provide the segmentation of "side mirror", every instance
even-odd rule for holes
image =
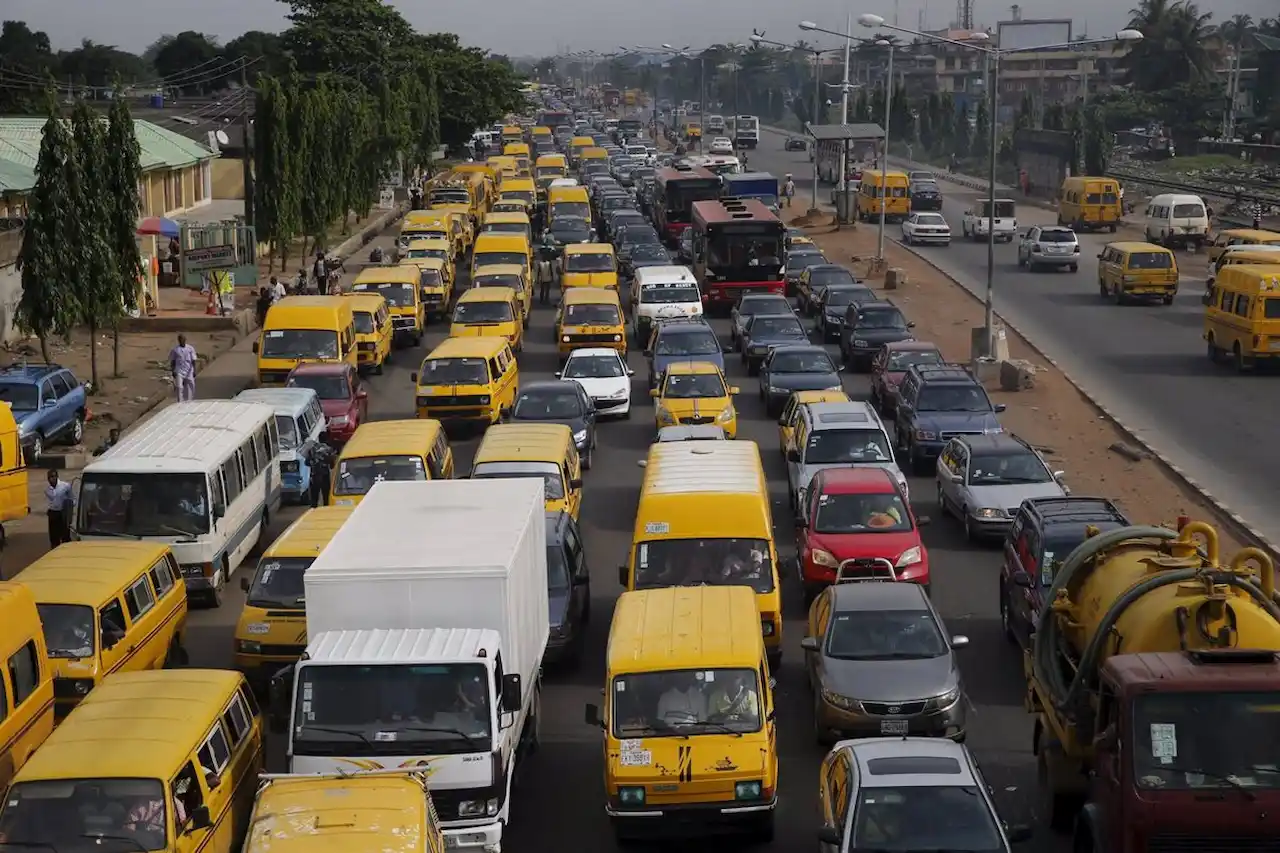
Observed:
[[[721,350],[722,354],[731,354],[735,351],[733,345],[728,343],[726,343],[721,345]]]
[[[411,383],[412,381],[415,385],[418,381],[418,373],[414,372],[410,374]]]
[[[355,396],[356,400],[366,400],[369,396],[367,390],[362,388],[356,391]]]
[[[624,588],[628,587],[629,575],[628,568],[625,564],[618,567],[618,574],[619,584]]]
[[[212,510],[213,519],[217,520],[223,518],[226,513],[226,508],[224,504],[219,503],[213,505]]]
[[[248,577],[241,577],[240,582],[240,586],[243,592],[248,593],[250,589],[251,585],[251,579]]]
[[[817,831],[818,839],[820,843],[839,847],[842,842],[841,834],[836,828],[829,826],[823,826]]]
[[[799,451],[793,448],[787,451],[787,458],[788,462],[800,463],[801,459]]]
[[[1008,828],[1005,833],[1007,841],[1012,844],[1022,843],[1031,840],[1034,834],[1032,827],[1025,825],[1015,825]]]
[[[1031,576],[1025,572],[1018,572],[1013,575],[1013,581],[1016,586],[1022,588],[1031,588],[1032,584]]]
[[[557,371],[553,374],[555,378],[559,379],[563,378],[562,375],[562,371]]]
[[[919,516],[916,520],[916,524],[921,527],[930,525],[932,522],[931,516]]]
[[[644,349],[643,351],[642,349],[642,354],[646,357],[651,357],[652,355],[652,350],[648,349]]]
[[[1103,258],[1103,254],[1100,253],[1096,255],[1097,259],[1101,260]]]
[[[969,643],[969,637],[962,635],[958,635],[951,638],[950,644],[952,649],[958,649],[966,647]]]
[[[788,426],[786,415],[778,418],[777,422],[777,426],[784,427]]]
[[[202,805],[194,809],[190,817],[190,822],[189,831],[195,831],[208,829],[212,827],[212,822],[209,809],[207,805]]]
[[[1007,410],[1007,404],[996,404],[994,407],[994,413],[1001,413]]]
[[[804,637],[801,641],[801,649],[805,651],[814,652],[819,651],[819,643],[817,637]]]
[[[600,728],[603,728],[603,721],[600,714],[599,706],[589,703],[585,705],[584,714],[584,721],[587,725]]]
[[[635,373],[634,369],[628,367],[627,369],[626,367],[626,374],[628,377],[632,377],[636,374]]]
[[[580,477],[571,480],[569,484],[571,489],[581,489],[583,485],[583,481]]]
[[[729,395],[738,395],[740,392],[740,388],[737,386],[729,386],[728,391]]]
[[[259,342],[255,341],[252,344],[252,351],[254,354],[258,354],[260,350]]]
[[[50,398],[51,399],[44,399],[42,402],[41,408],[47,409],[55,407],[58,400]]]
[[[523,705],[522,682],[522,676],[517,673],[503,675],[502,688],[502,709],[504,713],[518,713]]]
[[[794,520],[794,526],[798,529],[802,530],[807,529],[808,525],[807,519],[802,516],[797,516]]]
[[[651,389],[649,393],[649,397],[656,399],[660,396],[660,389]]]
[[[915,328],[915,324],[916,325],[914,321],[908,321],[906,325],[908,329]]]
[[[1066,471],[1059,470],[1052,472],[1053,478],[1057,481],[1061,482],[1065,477]]]

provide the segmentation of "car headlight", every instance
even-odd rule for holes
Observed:
[[[940,709],[945,708],[951,705],[959,699],[960,691],[959,687],[957,686],[933,698],[930,702],[933,706]]]
[[[996,520],[1007,518],[1009,514],[1002,508],[981,508],[974,511],[974,516],[978,518]]]
[[[997,424],[996,426],[992,426],[984,427],[983,434],[998,434],[1003,433],[1003,428]]]
[[[827,387],[824,391],[829,392],[836,392],[843,391],[843,385],[838,384]]]
[[[812,560],[816,565],[831,568],[838,568],[839,562],[834,555],[827,551],[819,549],[814,549],[811,553]]]
[[[920,546],[915,546],[906,550],[900,555],[895,564],[895,568],[905,568],[922,563],[922,550]]]
[[[853,711],[858,711],[861,707],[858,701],[823,688],[821,691],[821,696],[827,703],[842,709]]]
[[[937,440],[937,433],[931,431],[919,429],[915,431],[915,436],[916,440],[925,441],[930,441]]]
[[[576,444],[582,444],[586,442],[587,438],[587,431],[585,430],[574,432],[573,439]]]
[[[645,789],[640,786],[628,786],[619,788],[619,800],[621,804],[631,806],[643,805],[645,801]]]
[[[729,406],[724,409],[717,415],[716,420],[719,423],[727,423],[731,421],[735,418],[735,411],[733,407]]]
[[[562,342],[566,343],[570,342],[570,336],[568,335],[563,335],[562,338]]]
[[[346,426],[350,421],[349,416],[337,416],[331,417],[328,422],[329,426]]]
[[[762,794],[762,783],[759,781],[743,781],[735,784],[735,799],[740,800],[750,800],[759,799]]]
[[[262,650],[261,644],[257,641],[243,640],[237,640],[236,645],[237,651],[244,654],[261,654]]]
[[[19,424],[19,436],[24,437],[31,431],[28,423],[24,422]]]
[[[496,797],[486,800],[466,800],[459,803],[458,814],[460,818],[467,818],[497,815],[500,809],[500,802]]]

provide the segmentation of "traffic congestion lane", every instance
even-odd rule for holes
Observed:
[[[1269,375],[1238,375],[1208,361],[1202,336],[1205,254],[1178,253],[1182,277],[1174,304],[1117,306],[1098,295],[1097,255],[1114,236],[1105,234],[1080,234],[1081,260],[1078,271],[1027,272],[1017,267],[1017,243],[995,245],[995,304],[998,312],[1121,420],[1273,541],[1280,541],[1280,516],[1274,506],[1274,484],[1280,476],[1280,454],[1254,452],[1270,446],[1273,423],[1280,418],[1280,398]],[[962,214],[981,194],[946,182],[942,172],[945,214],[954,235],[951,247],[925,247],[916,251],[981,299],[986,294],[987,245],[962,239]],[[806,154],[782,151],[783,134],[762,130],[762,146],[750,156],[751,168],[795,176],[802,202],[811,168]],[[1056,222],[1056,213],[1029,205],[1018,208],[1019,228]],[[898,226],[889,226],[888,239],[900,237]]]
[[[598,702],[604,682],[604,653],[612,607],[618,593],[617,566],[626,559],[643,470],[639,466],[654,435],[653,407],[648,397],[642,354],[632,351],[629,361],[637,373],[631,419],[603,423],[593,469],[587,473],[582,519],[591,572],[593,605],[584,658],[578,668],[550,670],[543,693],[542,748],[521,774],[520,789],[514,796],[510,851],[561,851],[567,844],[614,850],[613,836],[603,813],[601,734],[582,721],[585,703]],[[932,519],[922,530],[932,560],[934,600],[952,633],[968,635],[972,644],[959,654],[973,708],[968,741],[996,793],[1003,817],[1010,822],[1029,822],[1034,766],[1029,752],[1030,720],[1020,705],[1023,688],[1019,658],[1001,636],[995,600],[998,552],[965,544],[955,524],[937,517],[932,480],[914,477],[910,483],[915,511]],[[784,663],[776,675],[781,781],[777,839],[769,850],[811,849],[817,824],[816,798],[817,771],[824,751],[813,738],[811,703],[800,661],[805,612],[794,576],[793,523],[786,496],[785,469],[777,447],[776,425],[757,398],[757,379],[747,376],[736,358],[729,358],[729,381],[740,386],[740,436],[759,443],[770,483],[775,515],[775,534],[784,568]],[[409,377],[427,351],[444,337],[444,327],[432,325],[421,348],[399,351],[384,375],[369,379],[371,417],[378,419],[413,417],[413,385]],[[189,632],[193,665],[230,666],[234,624],[243,601],[237,578],[219,611],[192,611]],[[557,366],[550,308],[537,308],[519,359],[524,380],[549,379]],[[458,471],[466,472],[479,438],[459,435],[453,443]],[[863,376],[845,375],[845,385],[853,397],[865,397],[869,386]],[[269,738],[269,764],[283,770],[284,750],[279,737]],[[275,519],[273,537],[302,510],[292,508]],[[727,337],[726,323],[716,320],[717,332]]]

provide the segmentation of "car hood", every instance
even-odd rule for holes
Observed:
[[[576,433],[586,428],[586,419],[580,416],[564,419],[542,418],[526,418],[526,419],[514,418],[510,419],[512,423],[535,423],[562,424],[570,428],[572,432]]]
[[[953,432],[977,434],[982,433],[995,434],[1003,431],[994,412],[925,412],[917,412],[917,427],[939,432]]]
[[[782,388],[790,391],[821,390],[842,387],[841,377],[836,373],[794,373],[770,374],[768,378],[770,387]]]
[[[1057,482],[1030,484],[990,485],[967,486],[967,489],[979,508],[989,508],[1009,510],[1011,514],[1016,511],[1024,500],[1034,498],[1064,496],[1064,492]]]
[[[800,489],[807,489],[813,478],[818,472],[831,469],[850,468],[877,468],[891,472],[898,483],[906,490],[907,484],[906,478],[895,462],[891,461],[881,462],[851,463],[845,462],[817,464],[801,464],[797,481]]]
[[[571,380],[580,384],[590,397],[594,399],[616,397],[622,395],[628,395],[630,390],[630,377],[608,377],[606,378],[575,378]]]
[[[827,551],[839,561],[855,559],[882,558],[894,563],[908,549],[922,545],[917,530],[896,532],[870,532],[837,534],[825,533],[813,533],[808,540],[813,547]]]
[[[770,336],[749,337],[748,344],[752,347],[766,347],[790,345],[801,345],[809,343],[807,337],[781,336]]]
[[[906,373],[902,371],[886,371],[881,375],[886,385],[897,388],[905,377]]]
[[[912,334],[910,330],[894,328],[854,328],[849,332],[854,339],[884,343],[913,340]]]
[[[712,363],[724,371],[724,362],[722,353],[717,352],[712,354],[690,356],[686,355],[654,355],[653,360],[653,371],[656,375],[661,374],[670,365],[674,363],[698,361]]]
[[[351,400],[335,399],[322,399],[320,402],[324,415],[329,418],[348,415],[352,409]]]
[[[570,599],[570,589],[550,589],[548,595],[548,606],[549,624],[553,627],[563,626],[568,620],[568,615]]]
[[[31,420],[34,420],[39,411],[32,409],[21,409],[16,407],[12,409],[12,413],[18,425],[22,426]]]
[[[840,660],[824,656],[822,684],[824,689],[846,697],[864,701],[887,702],[904,702],[929,698],[940,695],[956,687],[959,681],[951,654],[947,654],[937,658],[913,660]]]

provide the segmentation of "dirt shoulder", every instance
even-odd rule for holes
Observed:
[[[1224,555],[1233,554],[1243,543],[1220,523],[1218,511],[1155,460],[1142,453],[1137,461],[1113,450],[1113,446],[1134,447],[1130,439],[1072,386],[1059,370],[1049,365],[1027,341],[1006,328],[1011,359],[1024,359],[1036,367],[1034,388],[1010,393],[988,387],[994,401],[1008,406],[1000,418],[1005,427],[1040,448],[1055,468],[1063,470],[1074,494],[1104,496],[1116,501],[1135,523],[1173,525],[1179,516],[1209,521],[1219,528]],[[896,290],[883,292],[914,322],[917,339],[935,342],[950,361],[967,362],[970,350],[970,329],[983,324],[983,307],[969,293],[899,245],[886,240],[887,267],[902,269],[907,281]],[[805,228],[832,262],[845,264],[862,279],[869,265],[852,259],[875,257],[877,241],[877,229],[847,227],[835,232],[827,224]],[[882,288],[881,276],[867,277],[871,287]],[[798,215],[796,225],[805,225]]]

